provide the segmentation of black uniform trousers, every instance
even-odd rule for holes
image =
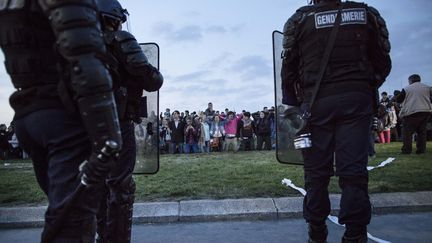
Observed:
[[[368,155],[368,149],[372,112],[372,95],[359,92],[350,92],[321,98],[316,100],[311,111],[310,126],[311,131],[312,147],[303,150],[304,164],[305,186],[307,193],[304,199],[304,217],[308,223],[319,225],[323,224],[330,212],[330,203],[328,191],[329,178],[335,174],[339,177],[339,185],[342,191],[342,195],[340,203],[339,223],[347,225],[347,231],[350,227],[365,229],[371,218],[371,207],[368,194],[368,173],[367,169]],[[337,170],[334,174],[334,165]]]
[[[45,230],[49,229],[58,217],[59,211],[63,205],[64,201],[71,196],[80,183],[79,170],[79,165],[85,160],[89,158],[91,151],[91,144],[80,117],[77,115],[69,115],[65,110],[57,109],[46,109],[33,112],[25,116],[15,120],[17,137],[20,142],[20,146],[29,154],[32,159],[37,181],[48,198],[49,205],[45,215]],[[65,219],[60,231],[53,242],[83,242],[83,239],[92,239],[94,236],[95,224],[95,216],[97,212],[101,195],[100,188],[92,187],[83,192]]]
[[[420,154],[421,153],[425,153],[426,149],[427,131],[427,123],[431,114],[426,112],[418,112],[420,113],[415,113],[409,116],[402,118],[403,130],[403,142],[402,153],[408,154],[412,152],[412,137],[413,133],[417,133],[416,142],[416,153]]]
[[[119,157],[107,178],[106,185],[103,190],[103,196],[97,217],[98,225],[97,223],[98,242],[107,242],[108,238],[112,242],[129,242],[130,232],[132,213],[132,206],[134,202],[135,184],[132,175],[136,160],[136,150],[135,129],[133,121],[121,121],[120,125],[122,136],[122,148],[120,152]]]

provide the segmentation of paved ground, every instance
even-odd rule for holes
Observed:
[[[239,242],[256,243],[289,242],[305,242],[307,235],[305,222],[301,219],[303,197],[234,199],[220,200],[203,200],[171,202],[138,203],[134,204],[134,215],[133,242],[178,242],[182,243],[197,242]],[[393,242],[432,242],[432,191],[425,192],[371,194],[374,217],[368,232],[381,239]],[[39,242],[45,207],[16,207],[14,208],[0,208],[0,243]],[[329,223],[330,233],[328,242],[340,242],[340,238],[343,233],[343,227]],[[331,195],[333,216],[338,214],[340,195]]]
[[[133,230],[133,238],[132,242],[157,243],[168,243],[172,242],[181,243],[221,243],[251,243],[306,242],[307,236],[306,225],[302,219],[282,219],[278,220],[227,221],[205,222],[186,222],[134,225]],[[421,243],[432,242],[432,212],[425,212],[421,213],[413,213],[374,215],[369,229],[369,233],[378,238],[395,243],[403,243],[410,242]],[[11,242],[15,243],[38,242],[39,236],[42,228],[25,228],[21,229],[0,229],[0,242]],[[329,233],[328,242],[340,242],[340,238],[343,233],[344,228],[328,221]],[[369,242],[375,242],[370,239]]]
[[[263,220],[291,218],[300,218],[302,215],[302,205],[303,197],[288,197],[286,198],[267,198],[245,199],[207,200],[202,200],[171,202],[137,203],[134,206],[134,222],[139,223],[164,223],[202,221],[237,220]],[[388,213],[426,211],[432,211],[432,192],[415,192],[411,193],[395,193],[371,194],[371,202],[373,206],[373,213],[377,214]],[[0,208],[0,228],[33,227],[39,227],[43,225],[43,218],[46,207],[28,207]],[[340,195],[331,195],[332,210],[335,214],[339,208]]]

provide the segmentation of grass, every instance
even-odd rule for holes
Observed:
[[[274,151],[255,151],[251,152],[224,153],[181,155],[161,155],[160,171],[155,175],[147,176],[135,175],[137,186],[136,197],[137,201],[171,201],[195,199],[252,198],[259,197],[273,197],[300,196],[298,192],[281,184],[282,178],[290,178],[297,186],[303,186],[303,171],[301,166],[280,164],[276,160]],[[397,158],[393,163],[383,168],[379,168],[370,172],[369,189],[371,193],[411,191],[432,191],[432,185],[432,147],[429,142],[428,153],[421,155],[400,155],[401,142],[390,144],[376,144],[377,158],[368,164],[374,167],[389,157]],[[37,186],[33,171],[28,161],[14,161],[7,166],[0,165],[0,206],[46,204],[45,196]],[[332,193],[338,193],[337,178],[333,178],[328,189]]]

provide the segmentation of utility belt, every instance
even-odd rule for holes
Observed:
[[[226,137],[228,139],[232,139],[236,137],[236,135],[234,134],[227,134]]]

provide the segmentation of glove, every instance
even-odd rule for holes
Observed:
[[[305,126],[306,122],[307,121],[303,119],[304,111],[299,107],[295,106],[287,109],[281,114],[280,115],[283,119],[291,121],[290,122],[292,127],[299,130]]]
[[[86,186],[90,186],[104,183],[107,176],[113,167],[115,159],[118,157],[118,144],[112,141],[107,141],[105,145],[99,153],[94,153],[90,156],[89,160],[84,161],[80,166],[81,178],[81,183]]]

